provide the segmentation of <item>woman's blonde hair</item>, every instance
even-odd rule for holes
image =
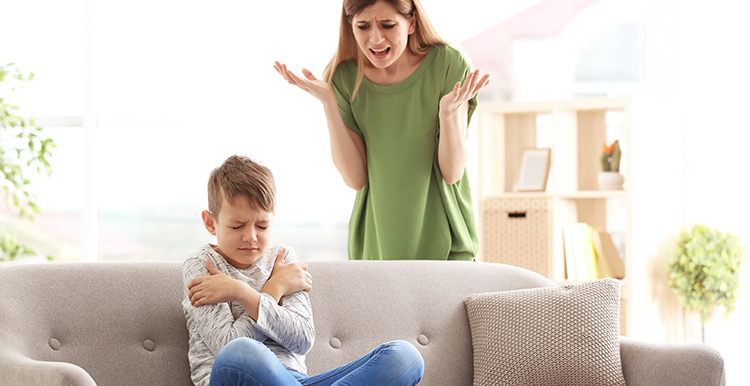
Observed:
[[[337,66],[342,62],[349,59],[355,59],[358,67],[357,76],[352,97],[352,101],[356,95],[364,76],[364,69],[367,59],[360,50],[353,34],[351,22],[354,16],[358,14],[368,7],[380,1],[390,4],[400,13],[408,19],[414,18],[416,24],[415,32],[409,36],[408,48],[412,53],[420,55],[426,54],[434,44],[446,44],[429,20],[419,0],[344,0],[342,10],[338,48],[332,59],[323,71],[323,79],[330,84]]]

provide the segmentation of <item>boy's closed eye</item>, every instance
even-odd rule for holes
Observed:
[[[244,227],[246,225],[244,224],[239,224],[241,225],[231,226],[231,229],[236,230],[238,230]],[[262,224],[258,224],[260,225],[256,225],[259,229],[264,230],[268,229],[268,225]]]

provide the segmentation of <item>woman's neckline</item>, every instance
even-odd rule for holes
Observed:
[[[365,75],[363,81],[380,90],[397,91],[401,90],[403,87],[407,87],[412,84],[415,80],[419,78],[424,69],[428,64],[430,62],[435,50],[432,48],[436,47],[433,45],[426,54],[423,55],[415,69],[401,81],[391,84],[382,84],[374,82]]]

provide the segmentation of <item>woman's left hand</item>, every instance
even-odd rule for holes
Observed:
[[[471,99],[482,89],[489,84],[489,74],[486,74],[480,78],[480,73],[478,69],[469,74],[463,83],[457,82],[452,91],[441,98],[439,106],[440,110],[440,113],[452,113],[458,110],[458,108]]]
[[[467,117],[468,109],[468,101],[489,83],[489,74],[480,77],[479,69],[469,73],[463,83],[457,82],[452,91],[441,98],[439,105],[440,132],[438,150],[438,164],[444,180],[449,184],[455,183],[461,179],[464,174],[466,164],[468,160],[468,148],[466,142],[465,135],[468,123]]]

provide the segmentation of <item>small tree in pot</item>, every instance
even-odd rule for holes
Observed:
[[[701,319],[701,338],[705,343],[705,321],[712,313],[714,306],[724,306],[726,318],[734,310],[740,281],[741,268],[745,259],[744,250],[737,237],[730,233],[726,233],[704,225],[695,224],[690,230],[682,230],[675,249],[671,250],[667,258],[668,284],[680,298],[681,303],[686,310],[699,312]]]

